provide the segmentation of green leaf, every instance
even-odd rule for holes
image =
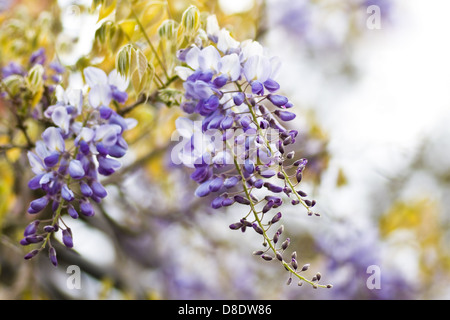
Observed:
[[[41,90],[43,86],[43,79],[44,69],[42,65],[38,64],[37,64],[32,67],[32,68],[27,76],[27,82],[30,89],[33,93],[35,93]]]
[[[116,56],[116,60],[115,65],[117,70],[122,76],[129,77],[130,73],[131,62],[131,58],[133,47],[132,45],[128,44],[121,48]]]

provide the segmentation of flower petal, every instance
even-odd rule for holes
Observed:
[[[63,137],[62,137],[59,129],[55,127],[49,127],[42,133],[42,137],[44,142],[50,151],[54,151],[63,152],[65,149],[65,145]]]
[[[102,70],[98,68],[94,67],[88,67],[83,70],[86,82],[91,88],[98,84],[102,84],[106,85],[108,82],[108,78],[105,72]]]

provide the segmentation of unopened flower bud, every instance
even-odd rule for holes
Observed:
[[[282,246],[281,246],[283,250],[286,250],[290,243],[290,238],[287,238],[282,244]]]

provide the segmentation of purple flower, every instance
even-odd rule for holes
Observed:
[[[86,174],[82,164],[79,160],[71,160],[69,164],[68,170],[71,177],[77,180],[83,178],[85,175]]]
[[[46,196],[44,196],[42,197],[32,201],[28,210],[29,213],[37,213],[41,211],[48,205],[49,201],[48,197]]]
[[[62,232],[62,238],[63,242],[66,247],[71,248],[73,247],[73,242],[72,233],[70,229],[64,229]]]
[[[30,61],[31,65],[38,64],[44,65],[46,60],[46,56],[44,48],[41,48],[34,52],[33,52],[30,58]]]
[[[110,175],[120,168],[121,164],[116,158],[124,157],[129,146],[121,134],[137,125],[134,119],[125,119],[108,106],[112,99],[119,103],[124,103],[128,96],[124,91],[128,83],[113,70],[107,77],[103,71],[97,68],[86,68],[84,74],[89,88],[89,100],[85,100],[81,89],[71,89],[65,90],[60,86],[56,86],[55,93],[57,100],[56,104],[45,109],[44,116],[55,126],[49,126],[41,135],[42,140],[37,141],[35,150],[27,153],[28,158],[31,168],[35,175],[28,183],[29,189],[45,191],[44,196],[31,202],[28,211],[31,215],[40,212],[50,203],[54,221],[50,224],[43,227],[45,233],[54,233],[60,231],[59,220],[66,213],[75,220],[79,215],[75,205],[79,204],[79,212],[85,216],[90,217],[94,215],[95,211],[90,201],[99,202],[108,195],[106,190],[98,180],[98,175]],[[36,233],[35,226],[30,224],[25,231],[25,238],[20,241],[23,246],[43,241],[44,237]],[[68,228],[63,230],[63,241],[67,248],[73,248],[72,232]],[[49,243],[49,257],[52,264],[57,265],[56,254]],[[53,63],[52,68],[57,74],[63,72],[63,67]],[[37,53],[32,60],[39,64],[43,56]],[[28,254],[25,258],[30,259],[40,251],[39,250]],[[80,122],[81,116],[85,114],[89,120]],[[66,144],[74,147],[66,148]],[[80,193],[73,191],[79,189]],[[45,238],[46,243],[50,238]]]

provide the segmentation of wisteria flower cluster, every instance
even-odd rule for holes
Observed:
[[[260,43],[251,40],[237,42],[226,29],[220,29],[214,15],[207,19],[207,41],[179,51],[178,58],[185,64],[176,68],[179,75],[184,81],[185,97],[181,107],[187,113],[192,115],[196,121],[186,118],[179,118],[176,123],[179,135],[184,138],[172,155],[172,160],[194,169],[191,178],[199,184],[195,192],[197,197],[205,197],[213,194],[211,205],[214,209],[231,206],[236,203],[249,207],[249,213],[231,225],[231,229],[244,231],[252,229],[263,237],[264,250],[253,252],[266,261],[277,260],[289,271],[289,284],[293,275],[297,277],[300,285],[305,281],[315,287],[332,287],[318,283],[321,277],[319,273],[309,280],[301,274],[308,269],[309,263],[299,267],[296,251],[287,259],[283,256],[290,242],[289,238],[279,241],[285,227],[273,227],[283,218],[279,209],[286,200],[293,205],[303,205],[309,215],[317,214],[312,211],[316,201],[307,199],[307,194],[298,189],[307,163],[306,159],[295,159],[295,152],[287,150],[295,141],[299,131],[288,129],[283,123],[294,119],[296,114],[288,110],[294,106],[287,97],[277,93],[281,87],[275,79],[280,65],[280,59],[268,55]]]
[[[57,265],[56,251],[51,243],[51,236],[61,229],[64,246],[73,248],[73,237],[71,229],[63,220],[63,214],[66,213],[75,220],[81,214],[89,218],[95,214],[92,202],[99,202],[108,195],[99,179],[99,175],[108,176],[114,173],[122,164],[117,160],[126,154],[128,147],[122,133],[134,127],[137,122],[133,119],[125,119],[109,106],[114,101],[121,104],[129,98],[125,90],[129,83],[114,70],[108,76],[100,68],[88,67],[83,70],[89,92],[86,99],[82,89],[63,89],[60,85],[55,88],[57,102],[46,109],[43,114],[51,124],[42,134],[42,140],[37,141],[34,152],[28,151],[28,159],[35,176],[27,183],[30,189],[39,190],[45,194],[29,203],[28,213],[34,215],[49,207],[53,216],[46,220],[35,220],[26,227],[21,244],[26,245],[41,243],[39,247],[26,254],[25,259],[31,259],[47,247],[52,264]]]

